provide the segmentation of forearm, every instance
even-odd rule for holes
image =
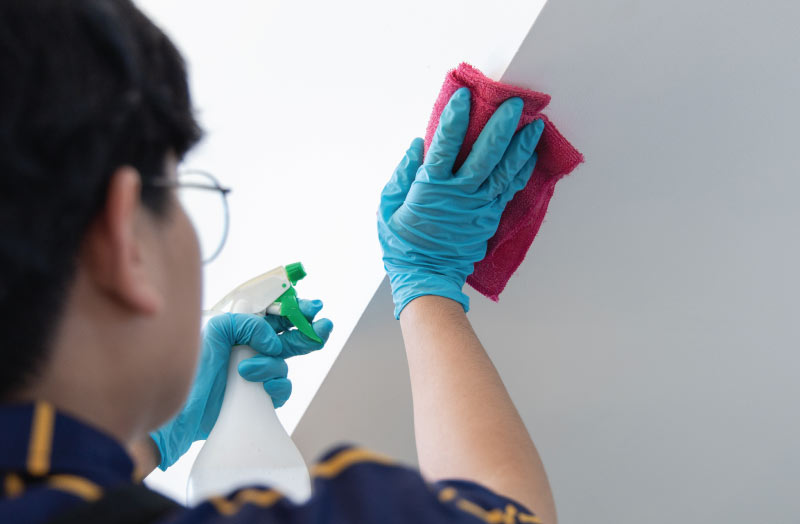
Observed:
[[[408,358],[411,379],[416,440],[421,472],[430,480],[457,478],[472,480],[526,505],[548,524],[556,523],[555,507],[546,474],[536,449],[500,377],[473,330],[461,305],[447,298],[429,295],[412,300],[401,313],[400,320]]]

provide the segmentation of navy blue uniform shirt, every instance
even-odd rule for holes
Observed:
[[[178,524],[267,522],[282,523],[369,523],[402,522],[427,523],[540,523],[539,519],[519,504],[472,482],[454,480],[427,484],[415,470],[395,465],[387,458],[359,448],[341,447],[327,454],[313,469],[313,497],[303,505],[294,505],[275,490],[262,487],[242,488],[225,497],[215,497],[194,508],[180,508],[158,522]],[[122,446],[109,436],[75,419],[58,412],[48,403],[40,402],[33,405],[0,405],[0,481],[3,487],[0,502],[0,520],[3,524],[44,523],[85,501],[99,500],[105,491],[142,481],[134,477],[134,464]]]

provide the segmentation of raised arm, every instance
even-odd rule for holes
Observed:
[[[415,433],[420,466],[423,475],[431,480],[461,478],[477,482],[528,507],[547,524],[556,523],[555,507],[545,471],[536,449],[499,375],[473,330],[461,305],[449,299],[437,296],[424,296],[411,301],[401,314],[400,320],[409,363],[414,409]]]
[[[485,256],[488,239],[494,235],[503,210],[514,194],[526,185],[536,162],[535,148],[544,126],[541,121],[533,122],[515,133],[523,106],[521,99],[513,98],[501,105],[487,124],[462,167],[453,175],[452,169],[467,129],[471,94],[464,87],[454,94],[441,116],[438,128],[423,165],[421,138],[414,141],[382,194],[377,227],[395,304],[395,316],[400,319],[411,375],[416,439],[421,471],[430,480],[461,478],[474,481],[530,507],[546,524],[556,523],[556,513],[547,477],[534,445],[501,380],[465,315],[470,301],[461,290],[474,265]]]

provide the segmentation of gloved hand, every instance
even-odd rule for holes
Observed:
[[[500,105],[484,128],[463,165],[453,174],[454,163],[462,145],[469,121],[470,93],[466,87],[454,93],[444,110],[424,163],[422,159],[424,142],[421,138],[416,138],[382,192],[378,216],[378,235],[384,253],[383,262],[391,283],[396,319],[408,302],[422,295],[439,295],[459,301],[468,312],[470,299],[461,291],[466,279],[473,271],[474,265],[485,257],[488,241],[495,233],[503,211],[516,192],[526,186],[538,157],[534,151],[545,125],[541,120],[536,120],[515,133],[523,109],[523,101],[515,96]]]
[[[287,377],[288,368],[284,359],[294,356],[302,355],[321,349],[331,333],[334,324],[326,318],[312,323],[314,330],[323,341],[323,345],[315,342],[295,329],[290,329],[291,323],[283,317],[268,315],[264,317],[247,314],[226,313],[211,318],[204,328],[202,347],[195,379],[184,407],[175,417],[160,428],[150,434],[161,454],[160,469],[164,470],[176,462],[189,448],[193,442],[207,438],[219,415],[226,384],[229,359],[232,346],[247,345],[260,354],[239,363],[238,373],[247,380],[263,382],[264,389],[271,397],[276,408],[282,406],[291,394],[291,383]],[[311,321],[322,308],[322,301],[298,300],[301,312]]]

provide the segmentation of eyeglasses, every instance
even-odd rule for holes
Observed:
[[[199,170],[183,170],[178,173],[177,180],[162,178],[151,179],[146,182],[156,187],[176,188],[179,200],[183,208],[193,225],[198,237],[203,263],[207,264],[216,258],[222,249],[227,238],[229,225],[229,218],[227,196],[231,189],[221,186],[217,180],[209,173]]]

